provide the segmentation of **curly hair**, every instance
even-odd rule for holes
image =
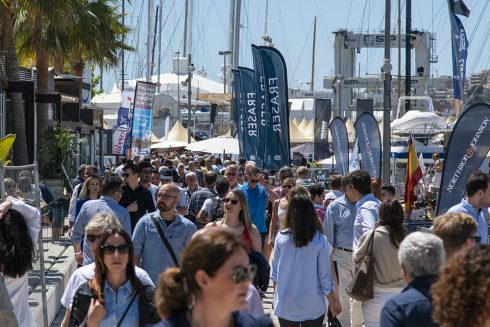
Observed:
[[[434,310],[433,313],[433,320],[441,326],[450,327],[458,327],[463,326],[472,327],[483,326],[485,322],[490,318],[490,313],[487,307],[490,289],[490,280],[488,277],[490,274],[490,245],[484,244],[474,246],[464,249],[457,253],[445,263],[440,272],[438,281],[432,285],[431,291]]]

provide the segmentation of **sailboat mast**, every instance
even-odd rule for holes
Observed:
[[[163,9],[163,0],[160,0],[159,4],[160,8],[159,17],[159,22],[158,43],[158,52],[157,73],[157,82],[158,92],[162,91],[161,90],[160,80],[161,68],[161,47],[162,39],[161,41],[162,31],[162,23],[163,13],[162,15]]]
[[[264,41],[264,45],[267,45],[267,41],[266,36],[267,38],[267,34],[268,12],[268,0],[266,0],[265,9],[264,29],[264,35],[263,37]]]
[[[151,59],[151,74],[149,75],[153,76],[153,73],[155,65],[155,52],[157,33],[157,28],[159,13],[160,8],[158,5],[156,8],[155,20],[153,38],[152,52]]]
[[[121,91],[125,90],[124,89],[125,79],[125,53],[124,49],[122,49],[121,56]],[[122,25],[125,26],[125,0],[122,0],[121,8],[122,10]],[[125,35],[123,32],[122,39],[122,43],[126,42],[125,41]]]
[[[236,0],[235,7],[234,29],[234,42],[233,49],[230,49],[232,52],[233,61],[232,64],[233,69],[237,69],[237,68],[239,64],[239,51],[240,33],[240,29],[241,7],[241,0]]]
[[[397,93],[398,99],[401,95],[401,0],[398,0],[398,18],[397,22],[398,32],[397,38],[398,56],[398,69],[397,88]]]
[[[148,3],[147,20],[147,44],[146,51],[147,49],[146,58],[146,81],[150,83],[151,77],[151,56],[150,58],[151,50],[151,22],[152,22],[151,18],[152,4],[152,0],[148,0],[147,5]]]
[[[408,96],[411,94],[411,0],[407,0],[406,3],[406,69],[405,76],[405,95]],[[406,100],[405,108],[405,112],[410,111],[410,102]]]
[[[316,39],[316,16],[314,16],[313,36],[312,58],[312,67],[311,76],[310,87],[310,91],[313,91],[314,87],[314,80],[315,62],[315,57]]]
[[[192,29],[193,23],[193,14],[194,4],[193,6],[194,0],[188,0],[188,7],[189,5],[188,12],[188,19],[187,42],[187,54],[191,54],[192,52],[192,39],[193,33]]]
[[[185,11],[184,22],[184,26],[183,45],[183,51],[182,53],[184,57],[185,57],[187,53],[186,50],[187,33],[188,17],[188,0],[185,0]]]

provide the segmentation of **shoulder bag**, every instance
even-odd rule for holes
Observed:
[[[374,295],[374,268],[375,258],[373,255],[373,248],[374,238],[376,230],[374,229],[368,243],[364,256],[362,260],[361,265],[356,271],[351,281],[346,288],[346,293],[352,298],[356,300],[364,302],[373,299]]]
[[[152,220],[157,229],[158,232],[164,244],[171,256],[175,266],[178,267],[179,267],[179,263],[176,256],[174,251],[171,245],[165,235],[157,219],[153,216],[152,215]]]

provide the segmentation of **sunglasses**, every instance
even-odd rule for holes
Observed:
[[[236,173],[228,173],[225,175],[230,176],[236,176]]]
[[[252,264],[245,267],[239,267],[235,269],[234,270],[231,275],[232,279],[234,283],[238,284],[248,279],[249,280],[253,280],[257,270],[257,266],[253,264]]]
[[[239,201],[235,199],[233,199],[225,198],[224,201],[224,203],[232,203],[230,204],[234,205],[238,204]]]
[[[250,179],[249,182],[253,184],[260,182],[258,181],[260,180],[256,180]]]
[[[177,197],[165,194],[157,194],[157,198],[163,198],[163,200],[173,199],[177,199]]]
[[[101,248],[102,249],[104,254],[109,255],[113,255],[117,250],[119,254],[126,254],[128,253],[131,246],[130,244],[122,244],[117,246],[113,245],[109,245],[105,244],[107,245],[102,245]]]
[[[86,238],[88,242],[92,243],[99,239],[100,239],[101,235],[97,235],[89,234],[85,236],[87,237]]]
[[[293,187],[292,185],[283,185],[282,188],[288,188],[289,189]]]

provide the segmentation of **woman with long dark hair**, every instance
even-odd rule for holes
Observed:
[[[361,236],[358,247],[354,252],[353,257],[355,264],[359,266],[362,262],[366,253],[370,256],[371,252],[370,239],[374,237],[372,244],[372,254],[375,258],[374,265],[374,298],[368,301],[363,302],[362,308],[363,312],[365,326],[370,327],[379,326],[379,322],[381,310],[385,302],[392,296],[399,293],[404,286],[403,278],[398,263],[398,249],[401,242],[406,235],[406,231],[403,225],[404,213],[402,206],[397,200],[383,202],[379,209],[379,219],[374,229],[368,231]]]
[[[308,324],[308,326],[322,326],[327,306],[326,297],[330,303],[335,302],[334,287],[330,264],[330,248],[323,233],[321,224],[309,195],[299,194],[289,198],[289,204],[284,221],[284,229],[277,234],[275,241],[271,278],[275,286],[274,307],[281,326],[300,326],[300,324]],[[340,313],[340,308],[331,306],[330,309],[335,316]]]
[[[19,327],[30,327],[36,325],[33,316],[29,308],[28,297],[28,273],[31,269],[40,228],[40,214],[37,209],[24,203],[23,201],[8,197],[5,202],[0,204],[0,266],[4,276],[5,285],[8,292]]]
[[[95,277],[81,286],[75,295],[73,302],[70,326],[83,325],[83,320],[89,326],[144,326],[158,321],[153,301],[154,289],[150,286],[144,286],[137,277],[134,264],[134,251],[130,237],[124,229],[119,228],[105,232],[101,237],[96,251],[95,260]],[[77,308],[82,307],[77,304],[81,291],[86,289],[88,285],[92,298],[87,312],[77,312]]]
[[[249,264],[246,246],[230,230],[223,228],[214,228],[196,235],[182,254],[180,268],[170,268],[160,275],[159,287],[156,296],[157,308],[163,320],[155,326],[161,327],[202,326],[224,327],[233,326],[272,326],[271,320],[265,316],[257,318],[248,313],[239,310],[246,309],[246,298],[249,287],[255,273],[256,267]]]

